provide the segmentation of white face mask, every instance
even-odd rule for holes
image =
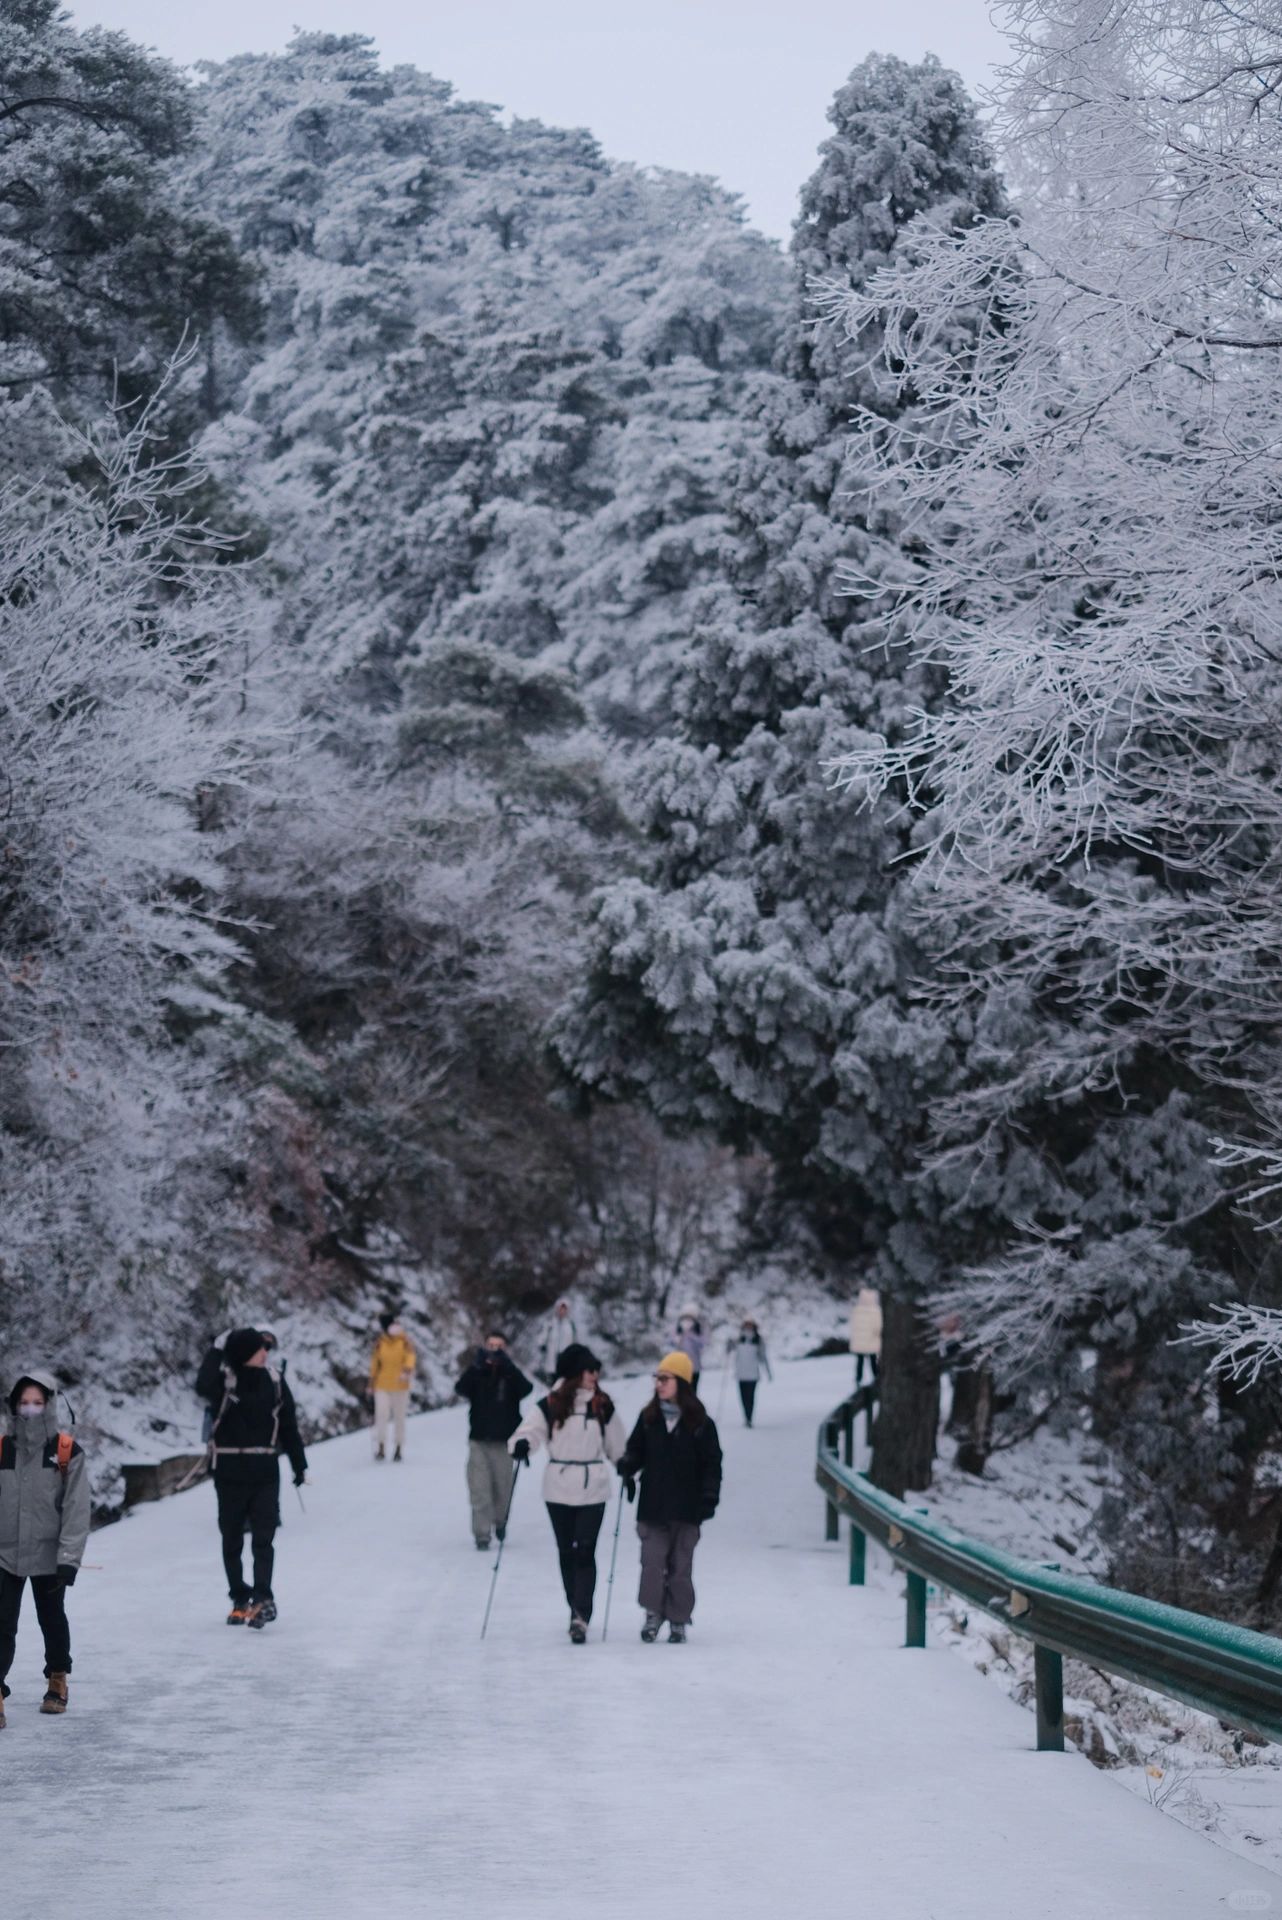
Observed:
[[[20,1418],[34,1418],[42,1416],[46,1410],[44,1405],[22,1404],[16,1409]]]

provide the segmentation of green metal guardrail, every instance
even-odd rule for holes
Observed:
[[[907,1647],[925,1646],[927,1582],[932,1582],[991,1614],[1034,1644],[1037,1748],[1064,1750],[1062,1659],[1066,1655],[1121,1676],[1271,1740],[1282,1742],[1282,1640],[1095,1584],[1083,1577],[1064,1574],[1055,1563],[1030,1564],[968,1538],[878,1489],[854,1468],[854,1422],[861,1412],[870,1426],[876,1387],[864,1386],[831,1413],[818,1430],[816,1478],[827,1499],[827,1538],[838,1539],[838,1515],[845,1514],[851,1522],[849,1576],[851,1585],[864,1584],[867,1537],[876,1539],[907,1574]]]

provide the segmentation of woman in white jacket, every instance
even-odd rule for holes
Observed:
[[[558,1549],[562,1580],[571,1615],[569,1633],[573,1643],[585,1642],[596,1586],[596,1544],[612,1488],[611,1464],[621,1458],[627,1441],[612,1401],[599,1387],[600,1361],[584,1346],[574,1343],[561,1354],[562,1376],[519,1425],[508,1444],[514,1459],[528,1465],[532,1452],[545,1445],[549,1455],[542,1490]]]

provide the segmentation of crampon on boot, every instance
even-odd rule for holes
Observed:
[[[68,1675],[56,1672],[48,1675],[47,1688],[41,1703],[40,1711],[45,1714],[61,1714],[67,1712],[68,1700]]]
[[[248,1611],[246,1625],[252,1628],[260,1629],[277,1618],[277,1611],[273,1599],[265,1599],[258,1602],[252,1602]]]

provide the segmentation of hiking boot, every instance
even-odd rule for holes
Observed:
[[[587,1623],[577,1616],[571,1618],[569,1629],[569,1635],[571,1642],[577,1645],[585,1643],[587,1636]]]
[[[47,1688],[41,1704],[40,1711],[45,1714],[61,1714],[66,1712],[68,1704],[68,1676],[64,1673],[55,1672],[48,1676]]]
[[[245,1624],[251,1628],[260,1629],[277,1618],[277,1610],[272,1599],[268,1598],[261,1601],[251,1603]]]
[[[402,1462],[403,1455],[401,1447],[398,1444],[395,1448],[392,1458],[394,1463]]]
[[[374,1457],[376,1461],[384,1461],[386,1457],[385,1446],[381,1444],[376,1449]]]
[[[226,1619],[226,1624],[236,1626],[246,1624],[250,1613],[250,1601],[246,1601],[234,1604]]]
[[[490,1543],[489,1538],[476,1537],[475,1542],[476,1547],[478,1551],[488,1552]]]
[[[648,1644],[656,1641],[662,1623],[660,1614],[647,1612],[640,1636],[643,1642]]]
[[[681,1644],[686,1642],[686,1628],[684,1624],[671,1623],[669,1629],[668,1644]]]

